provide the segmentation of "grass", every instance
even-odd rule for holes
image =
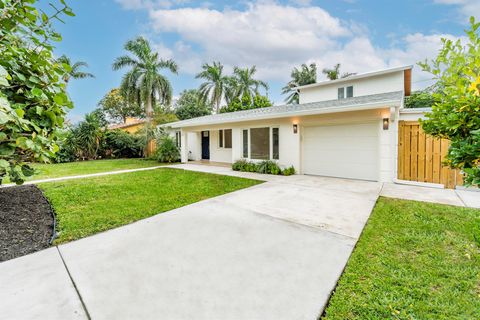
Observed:
[[[480,210],[419,202],[380,198],[353,253],[324,314],[323,319],[480,319]]]
[[[128,224],[141,219],[212,197],[255,185],[262,182],[248,179],[166,168],[160,169],[60,182],[45,183],[37,185],[42,189],[54,208],[57,217],[59,237],[56,239],[56,243],[62,243],[94,234],[106,230]]]
[[[96,173],[121,170],[158,166],[160,163],[154,160],[140,159],[109,159],[107,160],[99,160],[81,161],[66,163],[44,164],[38,162],[31,165],[35,169],[36,173],[27,180],[36,180],[61,177]]]

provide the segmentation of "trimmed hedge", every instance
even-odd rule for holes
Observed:
[[[283,175],[287,176],[295,174],[295,169],[293,166],[286,168],[282,170],[278,164],[274,161],[269,160],[265,160],[260,162],[254,162],[243,159],[241,159],[232,164],[232,170],[237,171],[248,172],[252,172],[264,174]]]

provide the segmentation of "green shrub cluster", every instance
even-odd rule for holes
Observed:
[[[265,160],[260,162],[254,162],[243,159],[234,162],[231,168],[235,171],[250,172],[254,172],[264,174],[283,175],[287,176],[295,174],[295,170],[293,166],[286,168],[282,170],[278,164],[274,161],[269,160]]]
[[[180,152],[173,137],[166,135],[162,135],[157,141],[157,147],[154,156],[158,161],[166,163],[178,162],[180,159]]]

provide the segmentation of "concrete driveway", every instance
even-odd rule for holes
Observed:
[[[193,204],[97,235],[0,264],[0,314],[7,319],[210,319],[262,319],[318,319],[339,277],[368,218],[382,187],[381,183],[303,176],[286,177],[275,177],[263,184]]]

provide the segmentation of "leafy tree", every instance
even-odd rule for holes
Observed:
[[[213,62],[211,65],[207,63],[202,65],[202,71],[196,75],[196,78],[206,80],[200,85],[199,90],[200,94],[205,104],[210,104],[216,106],[216,111],[218,114],[222,100],[225,96],[228,83],[230,81],[229,77],[223,75],[223,65],[219,62]]]
[[[70,66],[58,62],[53,56],[53,41],[61,41],[61,37],[53,28],[53,21],[59,21],[63,15],[73,16],[74,14],[64,1],[60,0],[60,4],[50,4],[53,12],[49,13],[35,8],[35,0],[23,1],[0,0],[0,138],[0,183],[6,177],[18,184],[23,183],[26,176],[33,174],[33,170],[28,166],[27,162],[37,161],[44,162],[50,161],[58,149],[56,132],[63,126],[66,110],[73,107],[72,103],[66,93],[66,84],[62,78],[71,71]]]
[[[421,90],[414,92],[408,97],[406,97],[405,102],[405,107],[408,108],[429,108],[433,106],[436,101],[433,95],[433,89],[434,88],[430,87],[423,90]]]
[[[268,89],[268,84],[263,81],[255,79],[254,76],[256,72],[256,66],[249,68],[243,68],[235,67],[233,77],[234,81],[233,93],[233,97],[241,97],[248,96],[253,97],[259,94],[259,88],[262,87],[267,91]]]
[[[476,23],[472,16],[470,22],[470,27],[466,32],[469,42],[464,46],[460,40],[454,41],[446,39],[442,39],[443,46],[434,60],[419,63],[423,70],[431,73],[436,81],[436,87],[442,89],[433,93],[435,103],[432,108],[432,112],[426,115],[427,119],[421,122],[425,132],[436,137],[449,139],[451,143],[446,159],[446,164],[453,168],[463,169],[466,184],[480,186],[480,46],[480,23]]]
[[[94,75],[90,73],[81,71],[82,66],[83,67],[88,67],[88,63],[81,61],[76,62],[72,64],[71,59],[65,55],[62,55],[59,59],[58,57],[58,62],[65,64],[69,66],[69,70],[68,72],[64,74],[63,79],[67,85],[71,78],[75,79],[94,78]]]
[[[138,117],[140,118],[144,116],[144,113],[141,107],[137,102],[133,101],[128,101],[122,93],[120,89],[114,88],[109,91],[100,101],[98,104],[101,108],[104,113],[108,116],[109,120],[116,122],[121,122],[125,123],[128,117]]]
[[[342,74],[340,74],[340,70],[341,64],[337,63],[333,68],[324,68],[322,71],[322,73],[326,75],[329,80],[336,80],[340,78],[345,78],[357,74],[355,73],[351,73],[347,72]]]
[[[296,67],[292,70],[291,75],[292,80],[289,81],[286,86],[282,88],[282,94],[288,94],[285,100],[286,103],[291,104],[293,103],[298,104],[299,102],[299,95],[295,87],[311,84],[316,82],[317,78],[317,68],[315,63],[311,63],[310,65],[304,64],[301,65],[300,69]]]
[[[259,95],[261,94],[256,94],[253,99],[247,94],[244,94],[241,100],[238,97],[233,99],[228,105],[220,109],[220,113],[234,112],[238,111],[254,109],[261,108],[269,107],[273,105],[271,101],[265,96]]]
[[[161,70],[167,69],[176,74],[178,69],[177,65],[172,59],[165,60],[160,58],[157,51],[152,50],[150,43],[144,37],[138,37],[127,42],[124,47],[131,55],[125,55],[117,58],[113,64],[113,69],[117,70],[129,67],[131,68],[125,75],[122,80],[121,87],[122,91],[130,102],[134,102],[144,106],[147,122],[150,122],[153,114],[153,107],[157,102],[164,105],[170,105],[172,97],[172,87],[169,80],[165,76],[161,74]]]
[[[179,119],[173,111],[169,108],[164,106],[159,105],[154,108],[153,121],[154,126],[167,123],[175,122],[179,120]]]
[[[180,95],[175,107],[175,113],[179,120],[184,120],[212,114],[212,108],[205,102],[199,90],[191,89],[189,90],[184,90]]]

